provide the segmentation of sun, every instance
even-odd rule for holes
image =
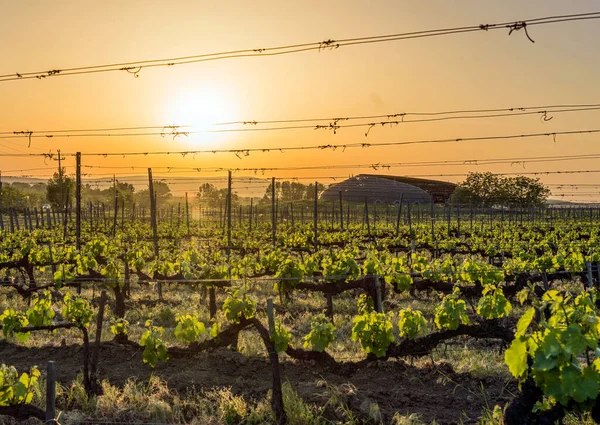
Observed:
[[[216,132],[227,128],[215,124],[231,121],[236,114],[235,105],[228,93],[215,88],[198,89],[181,91],[168,99],[166,113],[168,125],[182,126],[177,131],[190,133],[186,136],[180,136],[176,138],[191,147],[211,149],[223,146],[232,135],[228,133]]]

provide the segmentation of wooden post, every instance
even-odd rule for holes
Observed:
[[[156,202],[156,198],[154,192],[153,180],[152,175],[152,169],[148,167],[149,191],[150,198],[151,216],[151,223],[153,234],[154,255],[156,260],[158,260],[159,256],[158,236],[157,231]],[[157,286],[158,296],[160,301],[164,300],[163,299],[162,294],[162,284],[159,282]]]
[[[334,322],[333,302],[333,297],[331,293],[328,293],[324,296],[326,296],[327,304],[327,310],[326,308],[327,315],[330,319],[333,324]]]
[[[339,199],[340,217],[340,230],[344,231],[342,230],[344,229],[343,222],[343,212],[344,214],[343,208],[342,191],[339,191]]]
[[[435,214],[433,198],[432,197],[431,204],[431,210],[430,215],[431,223],[431,227],[432,245],[435,241]]]
[[[113,180],[114,198],[114,202],[113,223],[113,227],[112,231],[113,239],[116,235],[117,224],[118,212],[118,193],[116,183],[116,178],[113,174]]]
[[[40,228],[40,224],[39,220],[37,207],[34,207],[35,225],[36,228]],[[0,214],[0,222],[1,220],[1,212]],[[3,230],[3,225],[2,228]]]
[[[214,318],[217,312],[216,299],[216,294],[214,286],[209,287],[209,307],[210,319]]]
[[[13,233],[15,232],[15,225],[13,215],[13,209],[11,208],[8,209],[10,224],[10,232]],[[18,228],[18,225],[17,226]]]
[[[185,203],[186,219],[187,231],[187,235],[190,236],[190,220],[189,211],[188,194],[189,193],[185,192]]]
[[[408,219],[409,229],[409,233],[411,240],[411,252],[415,253],[415,240],[413,232],[412,224],[411,211],[411,203],[409,202],[407,207],[408,209],[407,213]]]
[[[276,220],[275,199],[276,195],[275,186],[275,177],[272,177],[271,184],[272,207],[271,213],[272,221],[272,241],[274,248],[276,245]]]
[[[374,214],[373,219],[373,232],[375,236],[377,234],[376,230],[377,226],[377,202],[374,202],[373,209]]]
[[[313,242],[314,246],[314,252],[317,252],[318,248],[318,182],[315,182],[314,205],[313,221],[314,231],[314,238]]]
[[[402,213],[403,199],[403,195],[405,194],[401,194],[401,196],[398,210],[396,226],[396,234],[398,237],[399,233],[399,230]]]
[[[107,299],[106,291],[103,290],[101,293],[97,318],[97,322],[95,340],[92,356],[91,368],[90,371],[91,383],[94,388],[97,384],[97,368],[99,351],[100,349],[103,320],[105,306]],[[118,281],[116,284],[118,285]]]
[[[268,352],[272,367],[272,375],[273,379],[272,384],[272,395],[271,405],[275,418],[276,425],[283,425],[287,424],[287,418],[284,407],[278,356],[272,341],[272,336],[275,331],[275,324],[273,308],[273,301],[270,297],[267,301],[268,327],[269,325],[268,334],[264,336],[265,340],[264,342]],[[259,322],[258,324],[263,333],[265,328]]]
[[[46,392],[46,403],[45,424],[57,424],[55,412],[56,390],[56,365],[54,361],[49,361],[47,365]]]
[[[249,216],[249,232],[252,232],[253,216],[253,198],[250,199]]]
[[[371,237],[370,225],[369,218],[368,201],[366,196],[365,199],[365,217],[367,229],[368,236]]]
[[[460,240],[461,232],[461,215],[460,204],[458,204],[457,207],[457,236]]]
[[[76,152],[76,185],[75,189],[76,211],[76,249],[79,251],[81,248],[81,152]]]
[[[230,266],[231,260],[231,231],[232,231],[231,227],[232,225],[231,221],[232,217],[232,172],[228,170],[228,177],[227,200],[227,259],[228,265],[229,279],[231,279],[231,264]]]

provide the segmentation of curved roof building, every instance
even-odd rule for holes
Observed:
[[[330,186],[321,194],[320,199],[339,200],[339,193],[342,192],[342,199],[346,201],[364,202],[366,198],[368,202],[387,203],[409,203],[432,203],[446,203],[456,188],[455,184],[446,182],[408,177],[365,174],[361,174]]]

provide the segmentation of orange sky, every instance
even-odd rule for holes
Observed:
[[[530,43],[521,31],[510,36],[504,30],[340,48],[332,51],[310,52],[266,58],[245,58],[141,70],[139,78],[120,72],[8,82],[0,82],[0,131],[40,130],[181,124],[190,124],[203,130],[211,122],[387,114],[403,112],[509,107],[570,103],[600,103],[598,40],[600,35],[600,20],[532,27],[528,30],[535,43]],[[477,0],[447,1],[221,1],[57,1],[49,2],[0,0],[0,74],[190,55],[220,51],[478,24],[599,10],[597,0],[570,2],[542,0],[493,2]],[[598,135],[519,140],[338,150],[253,154],[241,160],[231,154],[120,158],[85,157],[85,152],[214,149],[376,142],[547,132],[600,128],[597,111],[556,115],[550,122],[541,122],[538,116],[406,124],[391,128],[375,128],[366,139],[363,128],[341,130],[336,133],[312,130],[196,135],[175,139],[156,137],[112,138],[34,139],[30,149],[26,139],[0,139],[0,153],[82,151],[84,165],[158,167],[274,167],[300,165],[363,164],[392,162],[599,153]],[[38,158],[33,159],[0,157],[2,175],[23,174],[50,175],[55,163]],[[470,171],[517,172],[524,168],[508,165],[395,168],[385,173],[402,174],[462,173]],[[527,165],[525,171],[600,169],[597,159]],[[544,183],[600,183],[600,174],[542,176]],[[345,176],[369,169],[278,172],[276,176]],[[144,168],[133,170],[85,170],[97,174],[123,173],[144,174]],[[10,170],[48,166],[48,171],[20,172]],[[600,200],[585,196],[581,200]]]

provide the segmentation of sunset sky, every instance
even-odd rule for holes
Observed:
[[[354,46],[271,57],[238,58],[167,67],[141,69],[137,78],[125,71],[0,82],[0,132],[147,126],[190,125],[193,132],[211,129],[216,122],[333,117],[544,105],[600,103],[600,19],[529,27],[532,44],[521,30],[508,36],[508,29]],[[150,1],[20,1],[0,0],[0,75],[201,54],[215,52],[519,20],[600,10],[599,1],[528,0],[394,1]],[[312,129],[191,135],[187,137],[33,138],[30,148],[26,137],[16,139],[0,134],[0,153],[83,152],[83,165],[141,168],[85,169],[85,173],[144,175],[147,167],[240,167],[257,168],[499,158],[512,157],[600,154],[600,133],[515,140],[329,150],[256,153],[239,160],[234,154],[213,154],[124,157],[85,157],[85,153],[131,152],[261,148],[363,142],[369,143],[600,129],[599,111],[556,114],[546,123],[536,116],[415,123],[373,129],[365,138],[365,128],[340,129],[336,132]],[[414,175],[488,171],[503,173],[566,170],[600,170],[600,159],[518,165],[512,164],[408,167],[377,171],[385,174]],[[2,175],[51,176],[57,163],[41,158],[0,157]],[[265,176],[290,177],[341,176],[376,171],[366,168],[266,172]],[[600,173],[541,176],[546,184],[600,184]],[[600,196],[565,197],[565,200],[599,201]],[[225,176],[226,172],[216,173],[186,172],[194,176]],[[65,160],[69,173],[74,172],[74,157]],[[582,192],[600,192],[599,187],[576,189]],[[443,180],[458,182],[460,177],[439,177]],[[45,170],[19,171],[46,166]],[[154,173],[164,177],[165,169]]]

